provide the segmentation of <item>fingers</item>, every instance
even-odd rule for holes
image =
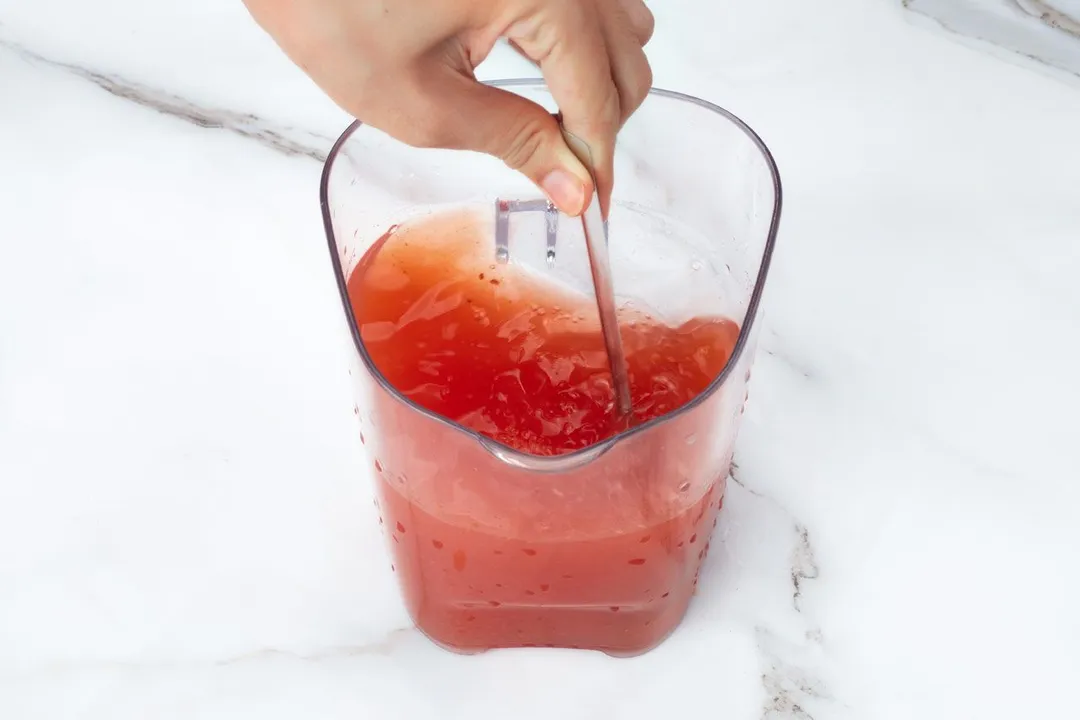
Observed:
[[[630,23],[631,28],[641,47],[645,46],[651,38],[655,27],[655,19],[650,9],[644,4],[643,0],[618,0]]]
[[[643,0],[619,0],[619,6],[625,14],[631,29],[640,46],[644,47],[650,41],[655,29],[655,18],[650,9],[644,4]],[[520,55],[535,65],[535,61],[527,55],[515,41],[508,39],[508,45]]]
[[[562,212],[575,217],[583,211],[594,189],[589,173],[565,143],[556,119],[541,106],[516,94],[479,83],[471,76],[449,68],[433,69],[429,67],[417,72],[415,77],[416,89],[408,94],[417,102],[408,115],[420,119],[411,145],[473,150],[495,156],[533,181]]]
[[[369,107],[367,121],[412,145],[474,150],[494,155],[535,182],[558,208],[569,215],[579,215],[593,195],[594,183],[602,214],[607,217],[614,180],[614,138],[625,120],[646,99],[653,75],[641,46],[653,32],[652,14],[640,0],[543,0],[534,11],[509,27],[505,34],[513,47],[540,66],[567,129],[588,146],[590,157],[579,159],[564,142],[557,121],[539,105],[512,93],[478,83],[473,76],[468,58],[455,43],[428,56],[392,80],[393,87],[374,95],[393,102],[378,102],[380,113]]]
[[[630,25],[628,16],[620,17],[616,15],[611,17],[605,25],[605,34],[611,60],[612,74],[620,99],[620,127],[645,100],[652,85],[652,71],[635,31]]]
[[[654,26],[652,13],[641,0],[597,0],[590,2],[555,0],[544,3],[533,17],[512,26],[507,33],[514,48],[538,63],[562,115],[566,128],[589,146],[593,171],[602,212],[607,217],[614,181],[614,156],[615,136],[624,122],[643,102],[652,84],[652,71],[641,47],[651,38]]]
[[[566,128],[589,146],[602,210],[606,213],[613,183],[613,161],[615,136],[621,123],[620,96],[613,77],[602,17],[593,3],[576,0],[556,0],[538,5],[538,9],[525,19],[510,26],[506,34],[525,54],[539,64],[547,84],[561,112]],[[603,0],[603,4],[607,5],[617,0]]]

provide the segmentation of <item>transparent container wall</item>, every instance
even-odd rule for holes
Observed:
[[[416,406],[388,385],[365,353],[344,284],[364,253],[392,226],[424,214],[471,206],[491,221],[493,263],[496,202],[542,199],[536,187],[495,159],[474,153],[412,149],[357,123],[345,133],[328,160],[323,179],[323,211],[353,347],[353,377],[362,436],[376,476],[381,519],[410,614],[418,627],[437,643],[460,652],[519,645],[595,648],[614,655],[635,655],[656,646],[678,625],[690,601],[723,497],[755,348],[754,318],[779,218],[779,180],[772,159],[758,138],[738,120],[718,108],[681,95],[654,91],[619,136],[609,239],[614,285],[621,306],[635,306],[672,325],[701,315],[725,315],[742,328],[729,365],[705,392],[687,407],[587,449],[555,458],[539,458],[516,452]],[[554,266],[548,262],[548,233],[543,212],[522,212],[510,217],[509,259],[584,294],[592,291],[580,220],[558,217]],[[505,86],[555,110],[542,84],[517,82]]]

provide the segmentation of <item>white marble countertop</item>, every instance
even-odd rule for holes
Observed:
[[[436,649],[409,627],[377,529],[346,382],[346,347],[317,207],[318,161],[347,120],[255,29],[238,1],[0,0],[0,718],[367,718],[405,720],[492,718],[583,720],[618,718],[1053,718],[1074,717],[1080,665],[1080,572],[1080,88],[991,56],[909,23],[898,2],[655,2],[659,26],[651,51],[657,85],[701,95],[742,115],[774,149],[785,181],[786,204],[754,384],[737,455],[738,469],[695,603],[680,630],[656,651],[631,661],[575,651],[519,650],[463,658]],[[486,77],[527,72],[514,58],[499,54],[482,69]]]

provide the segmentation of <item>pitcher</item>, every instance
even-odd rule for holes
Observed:
[[[675,629],[686,612],[721,509],[754,354],[760,301],[778,228],[781,204],[780,176],[767,147],[751,129],[727,111],[688,95],[655,89],[619,134],[615,163],[616,185],[608,218],[612,280],[621,311],[644,313],[672,326],[702,316],[730,318],[730,344],[706,387],[685,405],[644,422],[631,423],[611,437],[558,454],[530,453],[433,411],[390,382],[373,358],[372,344],[377,328],[361,329],[349,282],[363,259],[396,228],[424,222],[465,223],[491,261],[477,273],[478,281],[495,283],[507,267],[517,267],[584,297],[591,295],[591,280],[580,222],[558,214],[531,183],[493,158],[475,153],[410,148],[357,121],[338,139],[325,164],[321,189],[322,210],[335,275],[355,350],[352,371],[362,438],[376,483],[379,512],[407,608],[416,626],[438,645],[462,653],[501,647],[563,647],[593,649],[617,656],[638,655],[658,645]],[[505,81],[494,84],[556,110],[542,81]],[[434,243],[424,251],[440,258]]]

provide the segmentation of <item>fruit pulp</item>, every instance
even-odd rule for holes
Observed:
[[[720,506],[730,456],[705,449],[715,413],[706,403],[624,441],[575,472],[536,475],[497,461],[474,441],[422,415],[390,395],[377,393],[367,432],[379,478],[379,506],[408,609],[418,627],[439,644],[463,651],[512,646],[584,647],[626,656],[650,649],[674,629],[687,608]],[[540,456],[561,455],[599,443],[626,428],[671,413],[699,395],[725,367],[739,333],[738,325],[724,317],[698,317],[672,327],[635,308],[620,310],[620,330],[626,350],[633,408],[630,418],[618,418],[596,307],[590,297],[564,289],[513,264],[495,265],[490,238],[480,221],[466,213],[448,213],[394,228],[370,248],[348,279],[348,294],[361,339],[371,361],[389,384],[417,405],[511,448]]]

